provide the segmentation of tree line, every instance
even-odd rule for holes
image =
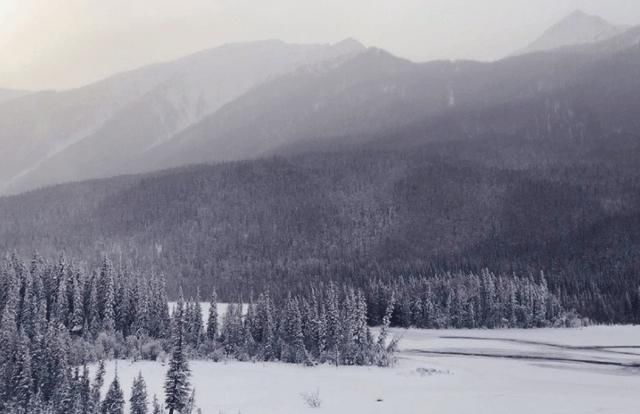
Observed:
[[[388,337],[392,308],[390,304],[381,332],[373,336],[368,324],[366,299],[361,291],[332,284],[317,290],[309,296],[290,296],[285,300],[273,300],[267,291],[247,304],[245,313],[240,305],[229,305],[219,324],[216,293],[211,295],[210,310],[205,323],[198,296],[186,302],[181,293],[171,313],[163,277],[149,277],[115,267],[106,257],[99,268],[89,271],[63,257],[53,264],[35,256],[29,265],[13,253],[0,262],[0,412],[115,413],[120,411],[104,408],[120,402],[117,380],[107,392],[107,403],[85,398],[89,384],[87,364],[110,358],[170,359],[165,388],[167,394],[165,404],[168,410],[183,413],[188,400],[188,358],[257,360],[313,364],[328,363],[339,365],[389,365],[393,363],[394,341]]]
[[[502,276],[489,272],[400,277],[393,281],[373,279],[359,288],[332,282],[313,283],[298,292],[262,292],[255,298],[229,304],[220,316],[216,290],[210,293],[208,313],[204,315],[199,291],[186,301],[180,288],[177,302],[170,304],[163,277],[143,274],[115,265],[106,257],[95,270],[62,256],[55,262],[48,262],[36,255],[28,263],[13,253],[0,261],[0,410],[11,412],[93,413],[105,406],[81,397],[85,405],[70,407],[79,399],[68,395],[86,393],[89,380],[86,365],[100,360],[124,358],[162,360],[170,359],[167,385],[178,397],[167,398],[165,406],[184,407],[189,396],[187,360],[191,358],[218,360],[230,358],[246,361],[277,361],[302,364],[369,365],[387,366],[393,364],[396,341],[388,334],[391,326],[428,328],[521,327],[525,328],[564,325],[571,322],[571,314],[548,286],[544,273],[534,277]],[[372,333],[371,326],[380,326],[377,333]]]

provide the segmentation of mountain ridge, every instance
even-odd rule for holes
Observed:
[[[515,54],[523,54],[548,51],[564,47],[590,44],[609,39],[623,33],[629,26],[616,25],[609,22],[599,16],[588,14],[580,10],[576,10],[550,27],[539,37],[523,49]]]
[[[295,147],[297,152],[304,151],[306,142],[314,141],[309,149],[321,147],[341,136],[349,136],[358,143],[379,132],[397,131],[444,113],[466,107],[487,107],[542,95],[567,87],[585,70],[607,56],[634,46],[640,42],[640,28],[632,28],[618,35],[591,43],[563,46],[546,52],[512,56],[495,62],[447,61],[415,63],[349,38],[332,45],[295,45],[276,40],[229,44],[195,53],[177,61],[152,65],[114,76],[83,88],[64,92],[43,92],[28,95],[0,108],[0,150],[14,148],[12,156],[0,165],[0,192],[13,193],[63,182],[105,177],[125,173],[138,173],[196,163],[251,159]],[[592,21],[592,16],[576,13],[563,21]]]
[[[32,94],[17,107],[0,111],[0,127],[5,132],[0,139],[0,149],[14,147],[14,154],[0,170],[0,185],[7,193],[65,181],[111,175],[117,170],[122,145],[130,146],[129,153],[141,151],[167,139],[180,130],[269,78],[303,66],[359,52],[359,43],[349,42],[335,45],[291,45],[278,41],[265,41],[254,43],[240,43],[206,50],[172,62],[155,64],[116,75],[85,87],[66,91]],[[93,152],[95,169],[74,165],[80,154],[86,156],[86,152]]]
[[[25,90],[9,89],[5,88],[0,88],[0,105],[11,100],[27,95],[32,92],[30,92]]]

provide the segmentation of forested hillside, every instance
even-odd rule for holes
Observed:
[[[180,284],[190,293],[198,286],[205,291],[215,285],[226,300],[235,300],[266,289],[300,290],[312,280],[349,281],[358,285],[375,278],[386,280],[417,274],[430,275],[437,271],[478,270],[483,268],[525,276],[545,271],[551,290],[558,293],[564,305],[599,321],[632,321],[638,318],[640,251],[640,181],[632,160],[637,159],[638,149],[623,142],[608,146],[605,152],[592,142],[588,157],[559,159],[567,143],[545,140],[530,144],[540,158],[553,152],[558,157],[517,168],[482,163],[470,155],[479,149],[506,159],[518,155],[523,148],[488,139],[470,142],[432,143],[410,151],[359,151],[308,155],[185,168],[153,174],[66,185],[0,199],[0,249],[52,256],[61,248],[71,255],[97,261],[107,252],[114,260],[166,274],[170,293],[175,294]]]

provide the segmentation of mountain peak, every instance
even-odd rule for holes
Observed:
[[[557,28],[563,25],[571,25],[582,24],[586,22],[607,27],[615,26],[607,21],[603,18],[599,16],[589,14],[579,9],[577,9],[568,15],[550,29]]]
[[[552,26],[547,30],[541,36],[518,54],[546,51],[564,47],[592,43],[608,39],[622,33],[625,29],[625,27],[615,25],[598,16],[589,14],[581,10],[576,10]]]
[[[580,18],[591,17],[595,17],[599,18],[599,16],[595,16],[587,14],[587,13],[580,9],[576,9],[565,18],[565,19],[572,18]]]
[[[366,50],[366,47],[362,43],[357,40],[353,38],[349,37],[333,45],[334,48],[346,51],[357,52]]]

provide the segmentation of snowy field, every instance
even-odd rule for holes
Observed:
[[[592,413],[631,414],[640,413],[640,369],[634,365],[640,364],[640,327],[621,326],[574,329],[508,330],[395,330],[394,334],[402,336],[398,364],[392,368],[344,367],[321,366],[312,368],[274,363],[256,363],[191,361],[192,382],[196,387],[197,404],[205,414],[277,414],[320,413],[345,414],[363,413],[442,414],[514,414],[587,414]],[[160,363],[119,361],[118,370],[127,398],[133,377],[141,370],[147,382],[150,395],[162,393],[162,384],[166,368]],[[309,408],[300,394],[318,391],[321,402],[320,408]],[[108,364],[107,383],[112,379],[115,363]]]

